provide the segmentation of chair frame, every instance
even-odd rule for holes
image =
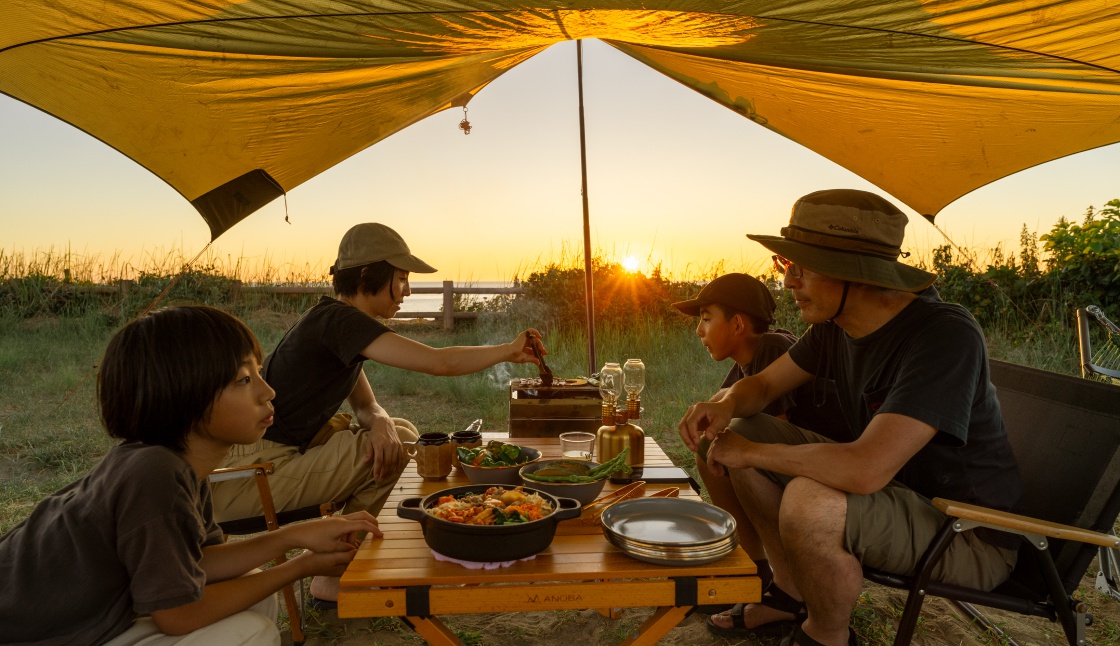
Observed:
[[[1110,335],[1115,334],[1120,335],[1120,328],[1106,317],[1098,306],[1090,306],[1076,309],[1076,318],[1078,327],[1079,349],[1081,374],[1083,378],[1091,378],[1095,375],[1108,377],[1120,383],[1120,370],[1111,369],[1095,364],[1092,359],[1092,351],[1090,337],[1089,317],[1093,316]]]
[[[249,478],[254,478],[262,506],[263,516],[222,522],[218,524],[225,535],[243,535],[277,530],[283,524],[332,515],[342,507],[336,503],[330,502],[288,511],[277,513],[268,481],[268,476],[274,472],[274,464],[270,462],[216,469],[209,477],[210,483]],[[292,586],[285,586],[283,590],[284,600],[288,615],[293,644],[299,646],[305,641],[303,629],[304,620],[303,583],[302,578],[299,583],[300,592],[298,604]],[[275,560],[277,565],[284,563],[287,559],[284,554],[279,554]]]
[[[1120,371],[1107,368],[1094,363],[1090,333],[1089,319],[1091,315],[1106,331],[1109,335],[1120,335],[1120,328],[1106,317],[1099,307],[1092,305],[1076,309],[1076,318],[1078,329],[1080,368],[1082,377],[1088,379],[1098,376],[1108,377],[1120,384]],[[1120,602],[1120,551],[1101,546],[1098,552],[1098,563],[1099,569],[1095,585],[1096,590]]]
[[[1095,527],[1079,527],[937,498],[931,502],[948,517],[942,527],[921,558],[913,575],[899,575],[863,568],[866,579],[891,587],[907,589],[909,594],[893,644],[910,644],[925,597],[932,595],[947,598],[985,625],[990,625],[971,604],[987,606],[1060,622],[1070,646],[1084,646],[1085,628],[1092,620],[1084,603],[1071,595],[1097,549],[1120,549],[1120,538],[1098,530],[1110,530],[1120,510],[1120,483],[1114,480],[1118,450],[1106,470],[1108,482],[1098,483],[1091,493],[1096,510],[1084,522]],[[1032,598],[1005,585],[988,592],[931,581],[932,571],[957,533],[983,526],[1025,538],[1016,572],[1027,561],[1035,561],[1040,571],[1045,594]],[[997,372],[1016,371],[1046,382],[1063,382],[1063,388],[1086,389],[1087,409],[1118,423],[1110,428],[1120,428],[1120,388],[1102,383],[1090,382],[1033,369],[993,361],[993,382],[997,381]],[[1050,548],[1062,545],[1058,564]],[[1105,407],[1101,410],[1092,402]]]

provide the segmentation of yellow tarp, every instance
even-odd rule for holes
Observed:
[[[216,236],[256,209],[340,161],[425,117],[464,101],[512,66],[562,40],[598,38],[731,109],[861,175],[919,212],[933,216],[949,202],[988,182],[1054,158],[1120,141],[1120,9],[1117,0],[902,1],[860,0],[629,2],[270,0],[184,2],[151,0],[5,0],[0,16],[0,92],[29,103],[95,136],[160,176],[198,208]]]

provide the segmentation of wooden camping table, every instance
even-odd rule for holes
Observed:
[[[762,590],[755,565],[741,548],[712,564],[666,567],[638,561],[625,555],[606,540],[599,523],[585,524],[579,518],[560,522],[553,543],[533,559],[491,570],[472,570],[454,563],[436,561],[423,538],[419,523],[396,517],[397,502],[406,498],[422,496],[447,488],[471,483],[456,469],[447,480],[431,482],[417,476],[414,469],[408,467],[378,518],[384,538],[367,538],[341,580],[337,614],[342,618],[397,616],[405,619],[428,643],[448,646],[462,642],[436,615],[596,608],[602,614],[616,618],[622,607],[657,607],[656,611],[624,644],[653,644],[683,620],[695,605],[759,601]],[[546,459],[560,457],[558,438],[519,438],[516,443],[539,448]],[[656,443],[647,437],[645,451],[647,466],[673,464]],[[680,484],[680,497],[699,500],[699,496],[686,484]],[[648,485],[648,495],[673,485]],[[608,482],[604,494],[618,487]]]

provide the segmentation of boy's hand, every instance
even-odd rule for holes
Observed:
[[[682,441],[695,453],[702,435],[706,435],[709,440],[714,440],[717,434],[728,426],[732,418],[732,404],[725,402],[705,402],[692,405],[688,410],[678,425],[678,431]]]
[[[332,553],[356,550],[359,544],[358,535],[363,532],[368,532],[379,539],[382,535],[375,518],[367,512],[361,511],[338,517],[331,517],[296,525],[289,526],[292,541],[299,547],[321,553]]]
[[[297,567],[303,576],[341,577],[356,554],[356,548],[347,551],[329,552],[317,552],[308,550],[290,560],[293,567]]]

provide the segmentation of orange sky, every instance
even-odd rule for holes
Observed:
[[[325,276],[342,233],[355,222],[381,221],[399,230],[417,254],[441,270],[431,280],[504,280],[542,263],[576,258],[582,247],[578,132],[574,43],[562,43],[499,78],[472,101],[468,116],[474,128],[466,137],[456,127],[463,114],[457,109],[427,119],[359,154],[289,193],[287,225],[282,199],[251,216],[216,241],[214,255],[305,277]],[[844,169],[756,125],[594,40],[585,43],[585,90],[592,245],[610,259],[637,258],[643,271],[656,262],[678,277],[702,275],[722,261],[727,269],[761,269],[767,252],[744,237],[745,232],[774,233],[787,221],[790,204],[800,195],[823,188],[877,189]],[[81,132],[4,96],[0,99],[0,251],[25,257],[53,249],[144,265],[174,249],[191,257],[208,242],[208,229],[192,207],[167,185],[131,161]],[[957,243],[983,252],[999,242],[1016,251],[1021,226],[1044,234],[1060,216],[1080,218],[1084,210],[1120,196],[1120,146],[1115,145],[1039,166],[980,189],[942,210],[937,222]],[[906,244],[920,255],[943,240],[933,227],[913,214]]]

